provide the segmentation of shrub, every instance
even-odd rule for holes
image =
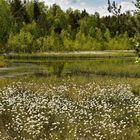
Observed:
[[[15,35],[11,34],[8,41],[8,45],[9,51],[18,52],[26,52],[31,53],[33,48],[32,49],[33,39],[33,35],[32,37],[31,33],[27,32],[21,30],[20,33]]]

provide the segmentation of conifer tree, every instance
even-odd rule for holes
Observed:
[[[40,11],[39,4],[38,0],[34,0],[34,19],[37,21],[40,15]]]

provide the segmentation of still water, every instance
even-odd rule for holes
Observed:
[[[96,75],[106,76],[125,77],[135,77],[139,78],[140,76],[140,66],[139,64],[135,64],[133,59],[96,59],[92,60],[57,60],[35,61],[31,61],[31,63],[28,59],[26,63],[26,61],[18,62],[19,61],[13,62],[12,61],[6,66],[8,67],[0,68],[0,77],[15,77],[24,75],[28,75],[43,76],[54,76],[58,77],[70,75],[70,76],[79,75],[87,76]]]

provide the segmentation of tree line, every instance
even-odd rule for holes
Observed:
[[[16,52],[21,53],[43,52],[50,51],[73,51],[82,50],[80,51],[89,50],[97,50],[131,49],[136,49],[139,53],[140,49],[140,12],[138,9],[140,9],[140,0],[136,0],[135,6],[136,6],[138,10],[133,12],[128,11],[122,14],[121,11],[121,7],[116,6],[115,2],[112,3],[108,0],[108,10],[114,15],[101,17],[99,13],[89,14],[86,10],[80,11],[78,10],[74,10],[70,8],[65,11],[63,11],[59,5],[55,4],[49,7],[43,2],[39,2],[38,0],[27,1],[29,0],[0,0],[0,53]]]

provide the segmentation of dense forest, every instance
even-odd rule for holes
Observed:
[[[140,0],[136,0],[135,6],[137,7],[137,11],[128,11],[122,14],[121,11],[121,7],[116,6],[115,2],[112,3],[108,0],[108,9],[112,14],[112,16],[107,16],[101,17],[98,12],[90,14],[85,10],[81,11],[77,10],[74,10],[70,8],[65,11],[61,9],[59,5],[54,4],[50,7],[47,6],[46,3],[40,2],[37,0],[30,1],[14,0],[0,0],[0,53],[16,52],[29,53],[35,52],[58,51],[74,51],[81,50],[79,51],[90,50],[113,50],[120,49],[124,50],[129,49],[134,49],[139,52],[140,48]]]

